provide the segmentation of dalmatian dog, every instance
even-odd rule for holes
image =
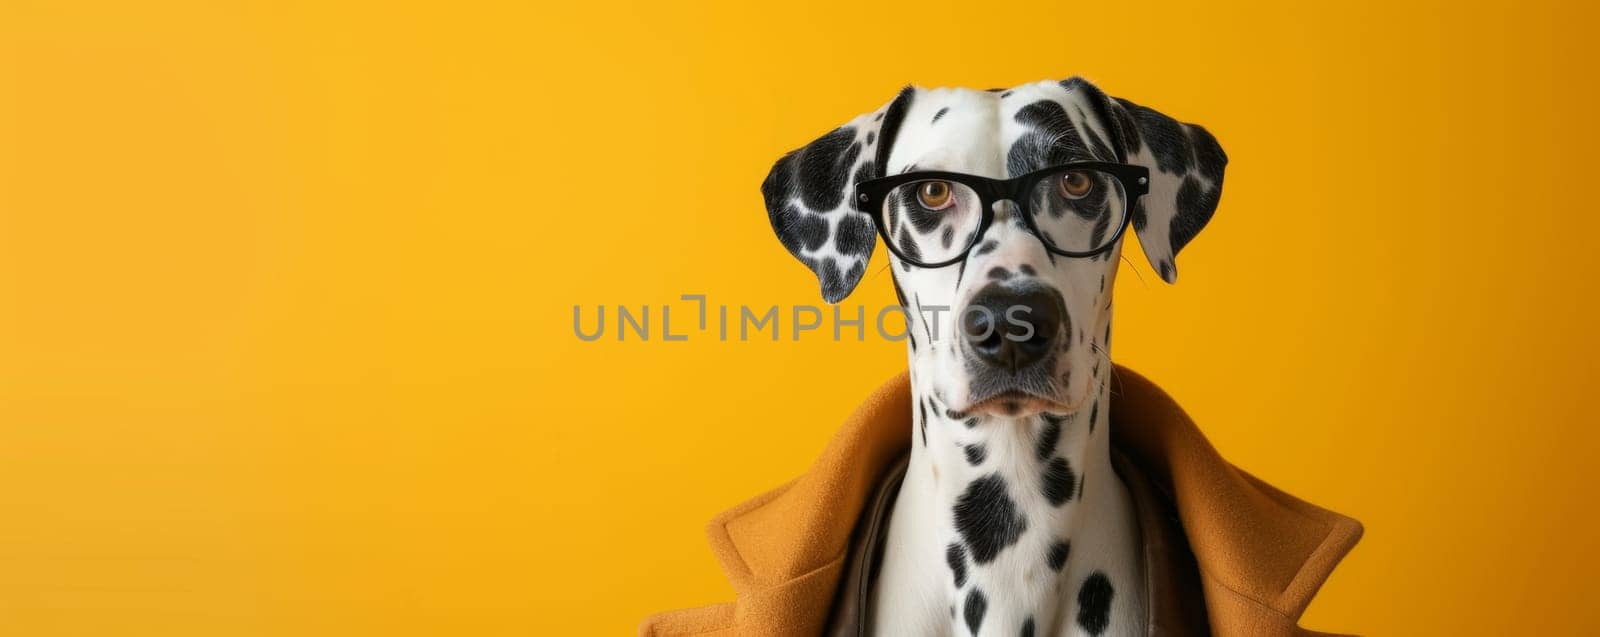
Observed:
[[[838,303],[860,282],[879,235],[889,247],[893,284],[906,313],[914,408],[910,465],[896,501],[868,611],[874,635],[1142,635],[1147,592],[1141,588],[1138,531],[1127,490],[1111,469],[1108,383],[1113,284],[1121,257],[1123,229],[1131,225],[1153,269],[1170,284],[1176,280],[1175,255],[1209,220],[1218,204],[1226,156],[1211,133],[1126,100],[1112,97],[1077,77],[992,90],[904,88],[893,100],[779,159],[762,186],[771,224],[784,246],[818,276],[825,300]]]

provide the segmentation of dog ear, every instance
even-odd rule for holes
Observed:
[[[1156,111],[1121,98],[1109,99],[1094,86],[1078,77],[1061,82],[1070,91],[1081,90],[1102,120],[1109,119],[1118,137],[1119,160],[1148,168],[1151,181],[1148,194],[1135,201],[1131,222],[1151,265],[1168,284],[1176,281],[1175,256],[1210,220],[1219,203],[1227,157],[1215,138],[1201,126],[1179,122]]]
[[[783,156],[777,161],[761,186],[771,226],[786,249],[817,274],[824,299],[833,304],[847,297],[861,279],[876,243],[876,231],[872,217],[855,209],[850,199],[854,184],[881,176],[904,113],[916,94],[908,85],[892,102],[873,112],[864,114],[805,146]]]

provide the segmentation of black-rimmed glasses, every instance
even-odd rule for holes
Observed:
[[[1073,162],[1002,180],[960,173],[932,171],[905,173],[856,183],[853,203],[858,210],[872,215],[881,236],[892,252],[904,261],[920,267],[933,268],[951,265],[964,259],[992,222],[996,203],[1010,200],[1019,207],[1024,224],[1052,253],[1070,257],[1090,257],[1109,249],[1123,234],[1130,221],[1133,202],[1148,191],[1148,171],[1144,167],[1110,162]]]

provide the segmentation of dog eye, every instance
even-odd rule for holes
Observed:
[[[918,189],[918,199],[920,204],[930,210],[939,210],[947,207],[953,203],[952,189],[949,182],[941,181],[928,181],[921,184]]]
[[[1058,183],[1058,190],[1062,196],[1068,199],[1079,199],[1087,195],[1092,190],[1093,181],[1087,172],[1079,171],[1070,171],[1060,177]]]

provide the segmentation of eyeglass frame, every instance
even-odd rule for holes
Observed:
[[[986,232],[994,219],[994,205],[1002,201],[1010,201],[1017,205],[1027,228],[1050,253],[1073,258],[1087,258],[1106,252],[1119,241],[1132,221],[1134,205],[1149,189],[1148,169],[1142,166],[1111,162],[1084,161],[1064,163],[1007,179],[997,179],[962,173],[939,171],[916,171],[872,179],[855,184],[852,202],[856,210],[870,215],[880,235],[891,252],[906,262],[921,268],[934,269],[950,266],[964,260]],[[888,193],[902,185],[922,181],[944,181],[958,183],[967,187],[978,195],[982,216],[979,226],[965,247],[954,258],[936,263],[926,263],[903,254],[890,236],[883,203]],[[1091,170],[1109,174],[1118,180],[1125,194],[1124,219],[1103,245],[1088,251],[1072,251],[1057,248],[1037,226],[1033,218],[1029,195],[1042,179],[1075,170]]]

